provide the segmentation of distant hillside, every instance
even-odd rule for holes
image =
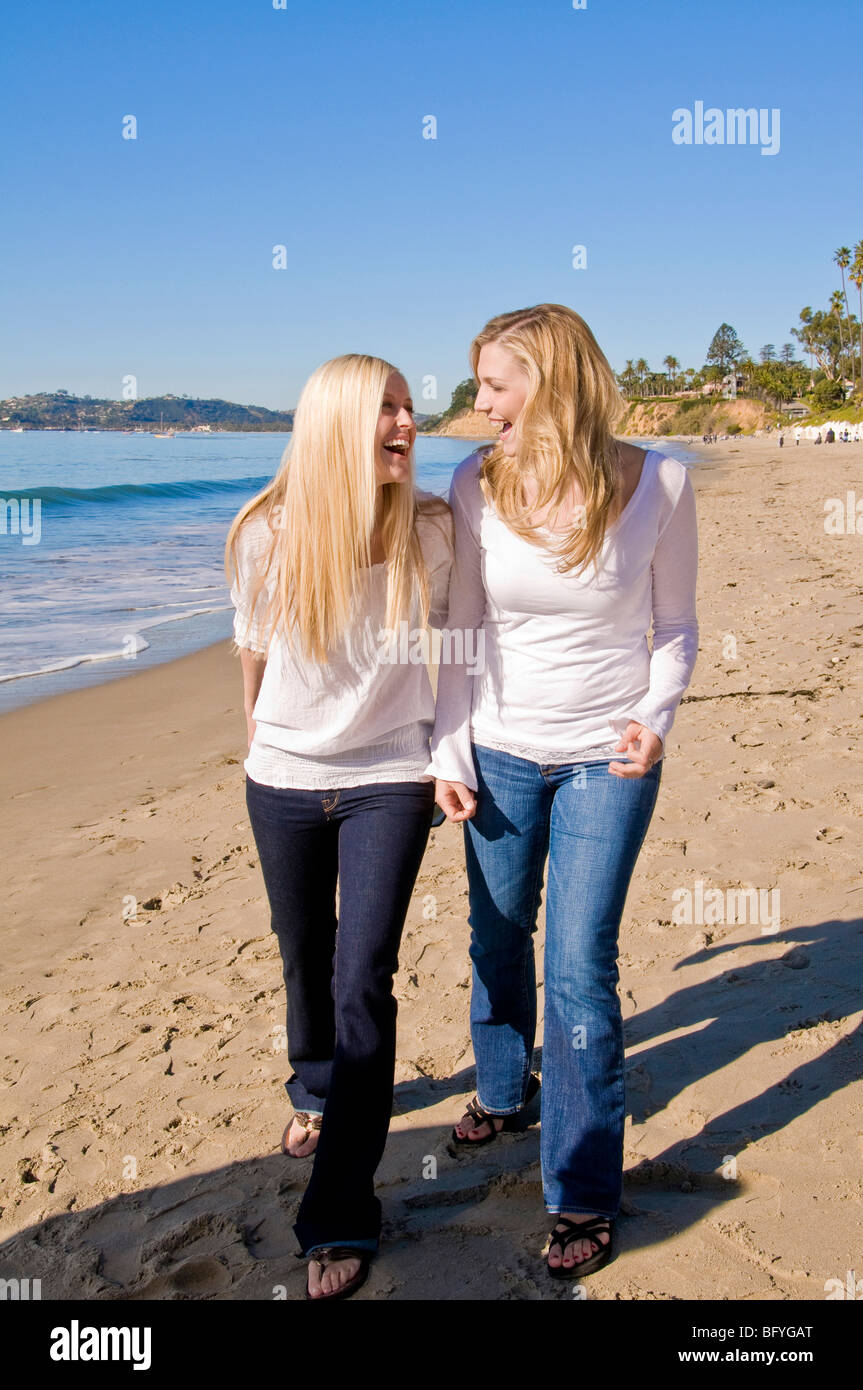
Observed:
[[[256,406],[245,406],[217,399],[203,400],[167,395],[162,397],[123,401],[72,396],[63,390],[10,399],[0,402],[0,428],[63,429],[88,429],[120,430],[158,428],[162,419],[166,428],[186,430],[205,425],[214,430],[243,431],[290,431],[293,425],[294,411],[279,412]]]
[[[707,433],[723,434],[754,430],[776,422],[778,410],[759,401],[748,399],[722,399],[698,397],[686,399],[650,402],[638,401],[630,403],[615,427],[616,436],[657,437],[676,435],[701,435]]]
[[[473,407],[478,389],[474,378],[469,378],[459,384],[452,393],[451,403],[447,409],[439,414],[427,417],[419,426],[419,432],[437,435],[450,435],[471,438],[490,438],[497,432],[490,428],[486,417],[474,411]]]
[[[453,436],[471,439],[491,439],[496,437],[497,430],[490,426],[486,415],[468,409],[464,409],[446,417],[442,422],[431,428],[423,429],[422,433],[438,436]]]
[[[755,430],[777,421],[777,409],[760,401],[741,398],[730,400],[700,397],[630,402],[615,429],[616,436],[654,437],[732,433]],[[476,384],[469,381],[456,388],[451,406],[444,412],[429,419],[421,428],[421,433],[477,439],[495,438],[498,431],[489,425],[487,417],[471,408],[476,392]]]

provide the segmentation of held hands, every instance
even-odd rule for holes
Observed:
[[[474,793],[462,783],[436,779],[435,790],[435,800],[449,821],[456,823],[473,817],[476,810],[476,798]]]
[[[650,730],[634,721],[630,721],[615,751],[627,754],[628,762],[610,762],[608,769],[610,774],[627,779],[642,778],[663,755],[663,740]],[[477,804],[475,794],[463,783],[436,779],[435,800],[451,823],[460,823],[474,816]]]
[[[631,761],[627,762],[609,762],[608,773],[624,778],[632,779],[643,777],[662,756],[663,746],[662,738],[635,721],[630,721],[615,751],[625,752]]]

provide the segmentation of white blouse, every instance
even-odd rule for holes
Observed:
[[[428,781],[429,740],[434,718],[434,700],[426,665],[417,614],[389,641],[385,630],[387,577],[385,562],[362,571],[354,624],[325,664],[307,660],[290,648],[282,632],[276,630],[253,713],[256,729],[244,768],[251,779],[269,786],[326,789],[392,781]],[[241,528],[237,550],[237,577],[230,593],[235,609],[234,636],[237,646],[265,654],[269,632],[251,618],[251,591],[269,544],[270,532],[265,518],[258,513]],[[448,513],[432,515],[420,512],[416,524],[422,552],[428,569],[431,595],[429,625],[442,628],[447,620],[448,591],[453,554],[452,516]],[[432,496],[417,489],[419,499]]]
[[[548,765],[610,757],[629,721],[637,721],[666,741],[681,697],[690,680],[698,649],[695,597],[697,541],[694,493],[685,466],[670,457],[649,449],[635,491],[620,516],[607,528],[596,571],[591,563],[582,574],[555,574],[556,556],[516,535],[486,501],[479,484],[481,453],[474,453],[455,470],[449,495],[455,523],[455,558],[450,589],[449,631],[476,629],[463,645],[477,654],[472,675],[465,661],[440,666],[430,774],[478,789],[470,741]],[[646,637],[653,622],[652,652]]]

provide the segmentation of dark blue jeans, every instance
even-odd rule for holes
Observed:
[[[246,778],[247,805],[271,910],[271,925],[279,941],[287,999],[288,1060],[295,1073],[285,1085],[294,1108],[324,1113],[312,1171],[294,1229],[305,1255],[324,1245],[349,1245],[377,1249],[382,1209],[374,1191],[374,1175],[385,1146],[392,1109],[397,1007],[392,990],[404,920],[427,841],[434,805],[434,782],[384,783],[324,791],[270,788]]]
[[[661,761],[642,778],[626,780],[609,773],[607,761],[546,766],[475,744],[473,750],[478,783],[476,817],[465,822],[473,972],[471,1023],[479,1103],[488,1112],[506,1116],[522,1107],[528,1081],[537,1019],[537,992],[533,940],[547,862],[541,1139],[542,1181],[548,1212],[583,1212],[615,1217],[621,1197],[625,1108],[623,1027],[617,988],[618,931],[631,876],[650,822],[660,784]]]

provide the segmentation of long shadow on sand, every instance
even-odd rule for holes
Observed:
[[[818,1103],[863,1076],[863,1028],[841,1035],[841,1019],[859,1008],[859,982],[863,975],[863,921],[830,921],[718,946],[680,961],[681,970],[743,946],[764,945],[764,959],[683,988],[627,1022],[629,1105],[636,1125],[662,1113],[687,1088],[728,1067],[730,1106],[706,1117],[700,1129],[637,1163],[629,1153],[618,1252],[642,1249],[689,1228],[746,1190],[746,1146],[787,1126]],[[292,1232],[293,1217],[311,1165],[275,1154],[255,1157],[158,1186],[123,1192],[89,1209],[56,1215],[23,1230],[0,1245],[0,1278],[41,1278],[43,1299],[301,1299],[305,1275]],[[434,1125],[393,1128],[377,1180],[385,1217],[383,1252],[359,1298],[443,1300],[571,1298],[573,1289],[545,1277],[539,1254],[550,1223],[542,1205],[538,1128],[465,1153],[452,1151],[447,1140],[463,1094],[475,1084],[472,1067],[444,1081],[423,1078],[396,1086],[395,1116],[437,1108]],[[776,1082],[734,1101],[733,1087],[748,1084],[732,1065],[752,1049],[770,1041],[796,1064]],[[620,1259],[590,1282],[611,1295],[620,1282]],[[736,1159],[738,1179],[728,1180],[728,1157]],[[819,1054],[796,1060],[814,1045]]]

